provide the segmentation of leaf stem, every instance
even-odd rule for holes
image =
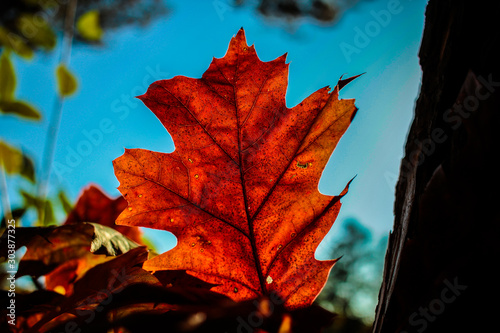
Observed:
[[[52,114],[47,131],[47,135],[43,152],[42,169],[42,175],[38,186],[37,193],[43,205],[39,211],[39,221],[43,226],[45,223],[45,207],[47,203],[48,186],[50,178],[52,165],[54,157],[58,133],[60,126],[62,115],[64,101],[64,97],[57,94],[55,100]],[[74,24],[77,4],[77,0],[72,0],[67,4],[64,25],[64,34],[61,49],[59,63],[68,64],[70,59],[72,45],[74,34]]]

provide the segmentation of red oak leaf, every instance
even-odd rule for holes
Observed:
[[[97,187],[91,184],[80,196],[75,206],[66,219],[65,224],[85,222],[95,222],[115,229],[132,240],[139,244],[143,244],[141,239],[142,237],[142,231],[137,227],[129,227],[116,225],[115,220],[119,215],[127,206],[126,200],[121,196],[114,199],[110,198]]]
[[[316,248],[331,227],[340,209],[340,198],[347,192],[347,188],[338,196],[323,195],[318,190],[318,183],[325,165],[339,140],[348,127],[357,110],[353,100],[339,100],[338,91],[354,78],[339,81],[332,92],[329,87],[322,88],[291,109],[285,106],[288,70],[284,55],[270,62],[260,62],[253,46],[248,47],[241,29],[231,41],[226,55],[220,59],[214,59],[200,80],[180,76],[152,83],[146,94],[139,97],[154,113],[172,136],[177,150],[168,154],[139,149],[127,149],[123,155],[114,161],[115,173],[120,182],[119,189],[129,204],[115,222],[122,225],[141,226],[171,231],[178,239],[178,245],[173,249],[145,262],[144,268],[151,271],[170,270],[185,270],[192,275],[216,286],[211,289],[239,301],[263,296],[278,295],[288,310],[310,306],[324,285],[336,260],[319,261],[314,258]]]

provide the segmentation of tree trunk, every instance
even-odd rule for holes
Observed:
[[[496,326],[498,311],[498,278],[496,264],[500,257],[500,211],[500,180],[497,157],[500,153],[500,3],[496,1],[430,0],[427,7],[424,33],[419,55],[423,74],[420,95],[416,103],[414,120],[408,136],[396,191],[394,228],[390,236],[373,333],[411,332],[489,332]]]

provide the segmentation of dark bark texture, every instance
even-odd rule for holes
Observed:
[[[498,263],[500,256],[500,177],[498,156],[500,152],[500,7],[499,1],[430,0],[427,7],[424,33],[419,55],[423,75],[419,98],[416,103],[414,119],[408,136],[396,189],[395,220],[393,231],[390,236],[374,328],[374,333],[413,332],[483,332],[497,331],[499,304],[499,284]]]

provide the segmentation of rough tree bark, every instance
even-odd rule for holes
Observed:
[[[420,94],[415,107],[414,119],[408,136],[396,191],[394,228],[390,236],[384,271],[384,280],[381,287],[373,333],[411,332],[483,332],[497,330],[499,294],[497,264],[500,257],[500,214],[498,208],[500,204],[500,175],[498,171],[498,157],[500,149],[500,3],[496,1],[444,0],[430,0],[427,7],[424,33],[419,55],[423,75]]]

